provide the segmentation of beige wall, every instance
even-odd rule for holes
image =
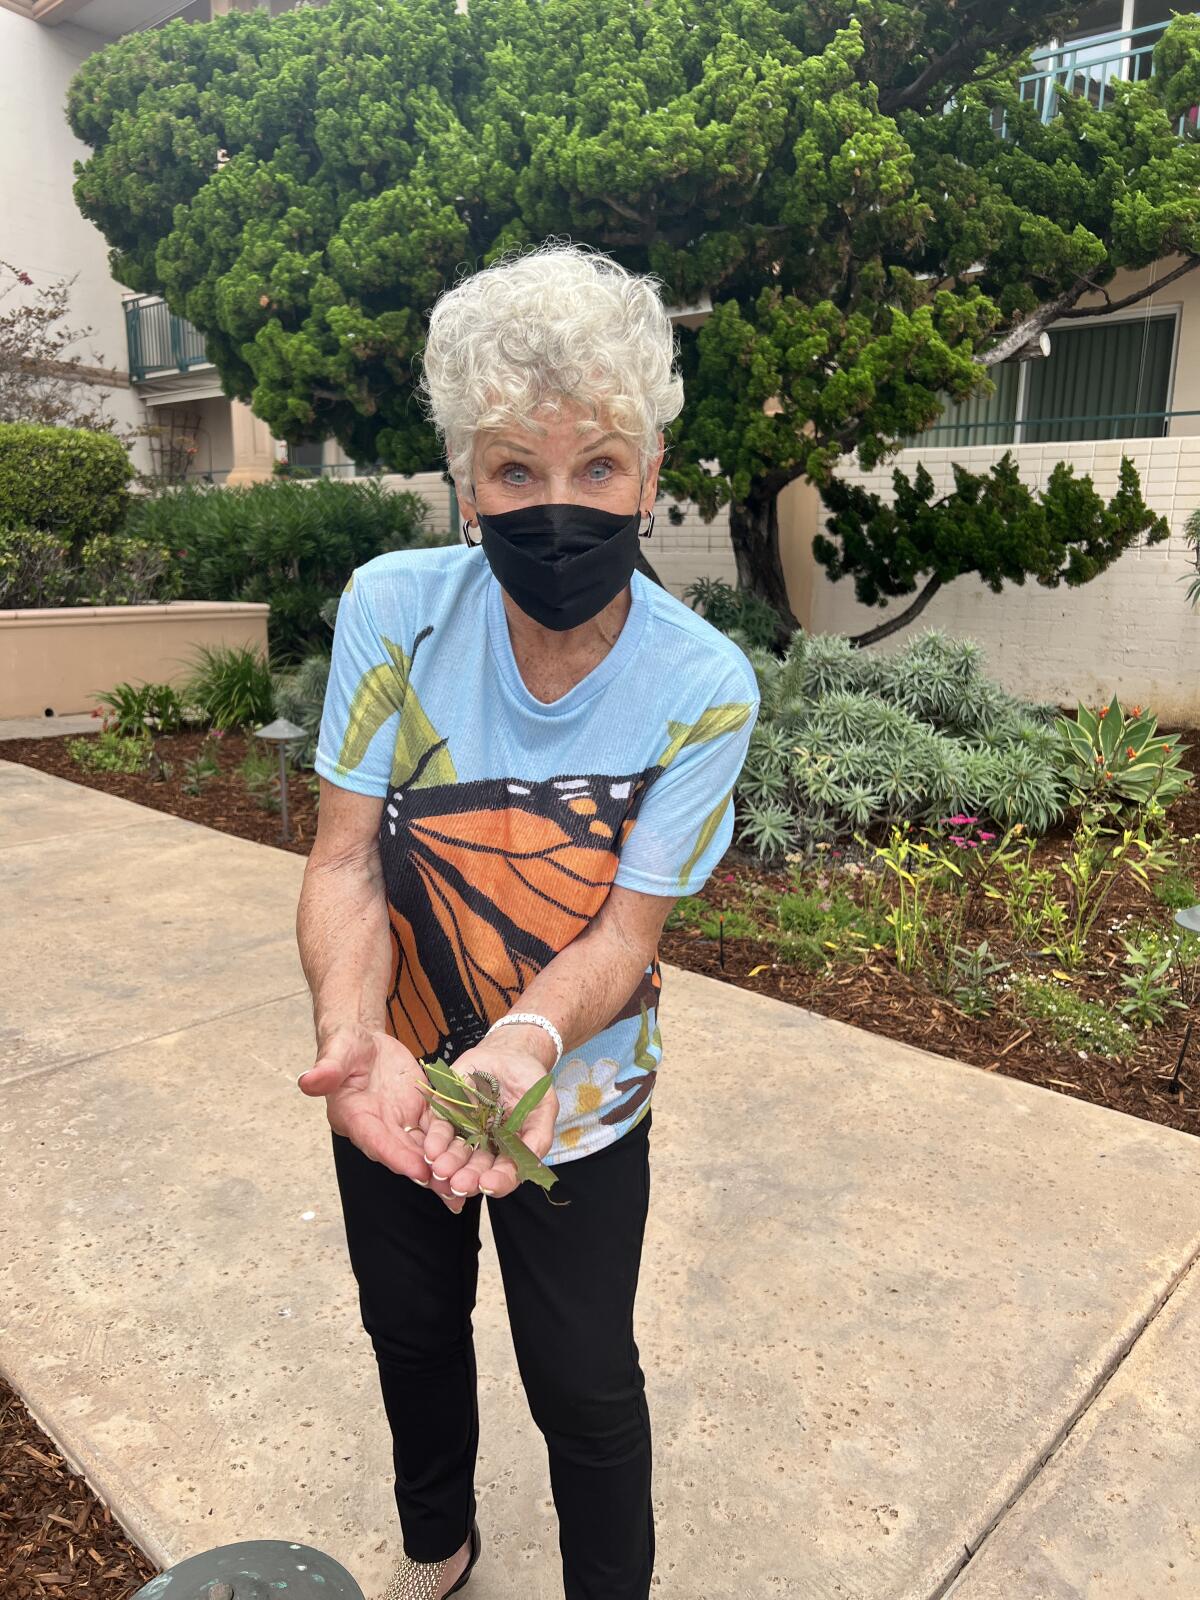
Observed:
[[[177,601],[167,604],[0,611],[0,717],[62,715],[92,711],[96,692],[110,689],[120,682],[169,682],[178,685],[190,674],[197,645],[249,647],[266,656],[268,605],[248,602]]]
[[[980,641],[993,674],[1011,691],[1068,705],[1120,695],[1123,701],[1150,704],[1164,720],[1200,725],[1200,616],[1183,601],[1188,576],[1195,573],[1192,547],[1181,537],[1184,520],[1200,505],[1200,416],[1175,418],[1168,438],[1012,446],[1023,481],[1037,488],[1060,460],[1071,461],[1106,497],[1115,491],[1121,454],[1127,454],[1139,472],[1146,501],[1169,521],[1171,536],[1168,543],[1130,551],[1096,580],[1079,588],[1045,589],[1031,580],[995,595],[976,579],[963,577],[940,591],[913,624],[874,648],[895,649],[922,627],[933,626]],[[912,596],[872,609],[856,603],[850,578],[832,584],[811,557],[811,540],[824,522],[819,497],[803,483],[786,490],[779,509],[789,590],[798,619],[812,631],[858,634],[905,609]],[[1169,410],[1200,410],[1200,275],[1200,271],[1170,285],[1152,300],[1152,310],[1181,307],[1174,384]],[[922,460],[942,493],[952,488],[952,462],[983,472],[1003,453],[1003,446],[963,449],[909,449],[869,475],[846,461],[841,474],[890,499],[890,475],[897,466],[910,475]],[[1108,291],[1117,300],[1144,277],[1123,274]],[[1173,263],[1158,267],[1160,279]]]

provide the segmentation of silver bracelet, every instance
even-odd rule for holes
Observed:
[[[563,1042],[559,1031],[549,1019],[539,1014],[524,1012],[514,1012],[502,1017],[487,1030],[488,1034],[503,1026],[513,1024],[531,1024],[540,1027],[551,1037],[556,1049],[555,1064],[548,1070],[553,1071],[561,1060],[563,1053]]]

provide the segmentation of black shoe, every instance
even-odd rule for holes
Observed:
[[[474,1566],[477,1562],[481,1553],[481,1538],[478,1527],[477,1522],[473,1522],[470,1532],[470,1551],[467,1565],[460,1577],[446,1594],[445,1600],[462,1590],[468,1582]]]

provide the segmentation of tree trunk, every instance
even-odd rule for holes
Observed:
[[[930,579],[911,604],[901,612],[862,634],[850,637],[849,641],[852,646],[862,648],[889,636],[907,626],[921,613],[942,586],[942,580],[935,576]]]
[[[780,554],[777,497],[772,494],[765,497],[731,502],[729,509],[730,533],[736,563],[739,587],[753,593],[772,606],[782,619],[776,642],[778,647],[784,647],[799,624],[792,611],[784,578]]]

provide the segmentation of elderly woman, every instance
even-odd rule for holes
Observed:
[[[352,571],[340,600],[319,743],[320,823],[298,906],[298,941],[314,1004],[318,1057],[299,1085],[326,1102],[350,1259],[394,1445],[395,1494],[404,1544],[386,1600],[433,1600],[463,1588],[481,1551],[473,1480],[479,1422],[472,1332],[482,1196],[487,1196],[520,1377],[548,1453],[567,1600],[646,1600],[652,1576],[651,1432],[632,1320],[649,1189],[650,1102],[661,1058],[657,940],[675,897],[697,892],[730,841],[732,794],[757,710],[756,680],[742,651],[636,569],[643,523],[652,524],[664,431],[683,405],[671,326],[654,281],[580,247],[552,245],[475,273],[442,296],[431,313],[422,380],[464,512],[463,545],[384,553]],[[422,1063],[493,1073],[507,1108],[550,1072],[553,1085],[524,1126],[523,1139],[557,1174],[552,1198],[428,1111]]]

